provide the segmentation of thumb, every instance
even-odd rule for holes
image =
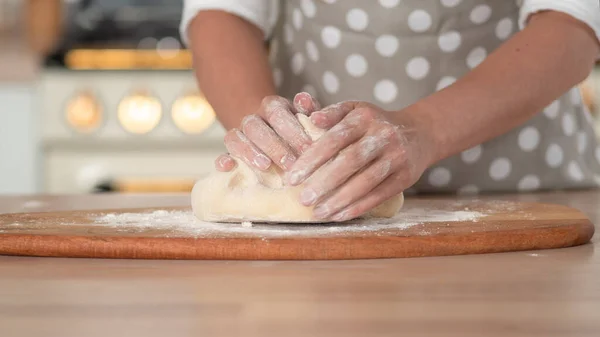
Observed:
[[[358,107],[359,103],[358,101],[345,101],[331,105],[330,105],[322,109],[311,114],[311,120],[314,125],[320,128],[325,129],[329,129],[333,126],[340,122],[345,116]]]
[[[306,92],[303,92],[296,94],[293,100],[293,105],[297,113],[300,113],[306,115],[311,115],[315,111],[319,110],[321,107],[319,103],[313,96]]]

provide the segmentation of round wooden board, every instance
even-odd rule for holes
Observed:
[[[194,223],[190,210],[181,208],[143,209],[0,214],[0,255],[100,258],[155,259],[221,259],[276,260],[355,259],[413,257],[488,253],[569,247],[587,243],[594,234],[594,226],[582,212],[562,205],[497,201],[408,200],[399,215],[392,219],[358,220],[342,224],[254,224],[250,227],[237,224]]]

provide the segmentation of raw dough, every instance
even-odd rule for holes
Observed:
[[[312,217],[312,207],[303,206],[299,201],[299,194],[304,186],[283,186],[283,173],[276,165],[272,165],[267,171],[254,170],[242,161],[235,158],[237,164],[236,168],[229,172],[223,172],[215,171],[205,178],[196,183],[191,194],[191,202],[194,214],[200,219],[206,221],[229,222],[242,222],[246,221],[259,222],[320,222]],[[392,217],[401,209],[404,200],[402,192],[372,210],[365,216],[370,217]],[[325,132],[314,126],[308,117],[302,114],[298,114],[298,119],[314,142]]]

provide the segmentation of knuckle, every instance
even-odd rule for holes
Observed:
[[[380,135],[384,141],[389,144],[394,142],[397,141],[397,129],[396,127],[392,125],[384,124],[382,128],[381,127]]]
[[[366,122],[369,122],[376,119],[378,114],[376,110],[369,107],[366,107],[359,110],[362,120]]]
[[[224,137],[224,141],[227,143],[237,140],[238,137],[237,134],[240,131],[236,128],[234,128],[227,131]]]
[[[274,101],[279,97],[275,95],[269,95],[264,97],[261,102],[261,107],[265,107],[269,105],[269,104]]]
[[[264,114],[268,119],[274,113],[278,111],[283,111],[290,110],[290,105],[287,99],[280,96],[272,95],[273,96],[268,96],[264,98],[262,104],[262,109]]]
[[[252,115],[247,115],[242,121],[242,129],[244,133],[248,134],[248,132],[256,131],[256,128],[259,128],[261,124],[265,124],[264,123],[263,119],[259,116],[255,114],[250,114]]]

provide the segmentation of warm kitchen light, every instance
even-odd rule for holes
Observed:
[[[176,126],[185,133],[192,134],[197,134],[202,132],[208,128],[215,121],[215,114],[211,106],[201,95],[195,94],[190,94],[177,99],[172,106],[172,118]]]
[[[69,125],[76,130],[83,133],[88,133],[97,129],[101,123],[102,119],[102,108],[96,97],[91,92],[83,92],[70,99],[66,107],[66,119]]]
[[[136,93],[123,99],[118,106],[118,119],[123,128],[129,132],[137,134],[144,134],[149,132],[155,128],[159,123],[162,115],[162,108],[159,100],[145,93]]]

